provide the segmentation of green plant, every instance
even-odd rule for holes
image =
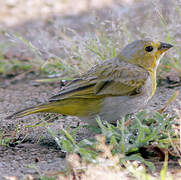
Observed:
[[[0,145],[2,146],[6,146],[12,141],[12,137],[6,137],[4,133],[1,131],[0,132]]]
[[[148,166],[154,172],[154,167],[153,163],[145,159],[145,154],[141,153],[141,148],[145,148],[147,158],[150,157],[155,157],[155,153],[154,150],[155,146],[160,149],[164,152],[169,150],[168,149],[173,146],[171,140],[177,139],[172,128],[174,117],[170,117],[164,114],[160,114],[157,112],[151,117],[149,117],[147,112],[143,111],[135,115],[134,117],[128,116],[124,118],[117,122],[117,125],[113,125],[107,122],[103,123],[98,116],[97,120],[99,127],[95,127],[87,126],[89,130],[103,134],[106,138],[106,142],[112,146],[113,146],[112,153],[115,154],[124,154],[124,158],[120,159],[122,163],[126,160],[136,160],[141,162]],[[80,142],[76,142],[75,137],[79,127],[78,127],[70,134],[67,130],[63,129],[60,130],[60,137],[58,137],[48,128],[49,133],[52,135],[59,146],[64,151],[68,153],[72,153],[74,152],[78,154],[83,158],[90,162],[96,162],[96,158],[99,154],[99,150],[96,147],[96,139],[84,139]],[[150,146],[154,147],[151,151]]]

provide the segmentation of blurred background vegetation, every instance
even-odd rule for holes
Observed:
[[[85,71],[99,61],[111,58],[115,56],[123,46],[136,39],[148,37],[168,42],[174,44],[174,49],[170,55],[165,56],[159,70],[159,76],[164,79],[169,71],[180,78],[181,74],[181,55],[180,50],[181,38],[180,34],[181,18],[181,5],[179,0],[153,0],[102,0],[98,1],[94,0],[77,0],[75,6],[75,2],[68,0],[42,0],[38,1],[30,0],[25,1],[21,0],[9,0],[0,2],[0,27],[1,31],[0,38],[0,72],[1,76],[12,75],[17,75],[23,72],[29,72],[33,71],[40,75],[44,74],[45,76],[65,78],[71,78]]]

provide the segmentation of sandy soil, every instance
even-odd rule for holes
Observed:
[[[59,90],[59,84],[37,84],[32,80],[36,77],[32,75],[19,80],[8,79],[0,76],[0,129],[4,132],[7,137],[11,137],[22,142],[15,146],[11,143],[9,147],[0,146],[0,155],[1,159],[0,164],[0,179],[2,179],[6,176],[16,176],[21,178],[26,174],[30,174],[38,176],[37,170],[32,168],[26,166],[36,164],[36,165],[42,175],[43,175],[50,171],[63,169],[66,164],[63,153],[58,149],[52,137],[47,132],[46,128],[44,127],[27,128],[26,125],[31,125],[36,123],[43,115],[35,115],[24,118],[20,120],[5,120],[5,117],[13,112],[38,103],[45,101]],[[0,28],[8,28],[8,32],[17,32],[24,36],[38,47],[43,48],[41,44],[48,44],[45,49],[59,56],[60,54],[58,47],[57,39],[53,38],[58,32],[58,28],[54,28],[58,21],[59,27],[64,25],[78,30],[82,36],[86,31],[91,29],[92,14],[90,13],[91,9],[95,9],[94,5],[87,9],[82,10],[81,6],[79,10],[74,10],[74,16],[70,13],[64,13],[72,4],[57,10],[53,11],[54,6],[49,1],[49,4],[44,6],[42,4],[35,6],[35,14],[42,13],[37,10],[39,6],[43,6],[45,11],[46,17],[38,19],[37,16],[31,16],[31,12],[26,14],[28,19],[23,18],[23,8],[22,1],[19,1],[19,7],[15,1],[8,1],[10,4],[3,3],[2,7],[4,7],[0,22]],[[157,110],[163,107],[170,97],[176,90],[180,91],[179,99],[181,99],[181,87],[168,88],[169,84],[165,81],[163,81],[163,85],[158,87],[155,95],[147,107],[150,112]],[[119,15],[128,10],[120,3],[112,3],[112,1],[106,1],[106,6],[103,10],[99,7],[96,8],[97,13],[104,19],[105,19],[110,15],[106,13],[111,10],[115,15]],[[33,57],[33,56],[22,43],[17,42],[13,49],[8,46],[4,48],[4,54],[9,54],[10,56],[27,57]],[[63,126],[71,123],[74,127],[79,120],[70,117],[64,118],[59,116],[50,127],[56,132]],[[171,104],[167,110],[167,112],[172,113],[174,108],[178,105],[176,100],[175,102]],[[141,7],[144,9],[146,5],[141,5],[138,3],[133,6],[138,7],[137,11],[140,11]],[[4,44],[8,39],[0,36],[1,39],[0,44]],[[87,132],[82,131],[79,138],[82,138],[86,136]],[[165,14],[169,11],[166,5],[164,9]],[[8,16],[8,12],[12,16],[17,15],[12,19]],[[33,6],[31,3],[26,7]],[[121,8],[121,12],[117,10]],[[56,13],[52,16],[52,12]],[[131,0],[126,2],[131,3]]]
[[[0,178],[7,176],[16,175],[17,177],[21,177],[25,174],[31,174],[37,176],[38,174],[36,169],[28,168],[27,169],[27,165],[31,165],[36,164],[37,168],[38,168],[42,175],[54,170],[60,171],[65,165],[65,161],[63,153],[59,150],[57,148],[55,141],[47,131],[46,127],[39,127],[27,128],[24,126],[35,124],[43,117],[44,119],[45,115],[35,115],[31,116],[21,119],[5,120],[4,118],[11,113],[37,103],[42,102],[52,95],[52,91],[55,91],[55,86],[46,85],[34,86],[29,83],[29,81],[25,82],[20,82],[15,84],[11,84],[5,88],[0,88],[1,99],[0,114],[0,126],[6,135],[6,137],[10,137],[21,143],[14,147],[14,144],[11,144],[7,147],[0,146],[0,155],[1,159],[0,166]],[[166,85],[158,87],[155,95],[146,108],[151,112],[157,110],[158,110],[164,106],[172,94],[178,89],[180,92],[178,99],[181,99],[181,93],[180,87],[176,87],[171,89],[166,87],[169,84],[164,84]],[[52,123],[54,124],[50,125],[53,132],[58,132],[58,129],[65,126],[69,124],[76,126],[78,121],[77,119],[66,117],[68,118],[62,118],[60,117]],[[85,130],[82,130],[79,134],[78,140],[79,139],[89,136]],[[176,102],[171,104],[166,112],[173,113],[173,107],[176,107]],[[38,163],[35,159],[39,159]],[[25,140],[21,139],[25,138]]]

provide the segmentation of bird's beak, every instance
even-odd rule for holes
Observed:
[[[163,52],[164,52],[171,48],[172,46],[173,48],[173,45],[166,43],[160,42],[160,47],[159,45],[158,50],[162,51]]]

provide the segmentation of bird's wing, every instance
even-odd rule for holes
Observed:
[[[110,62],[100,65],[96,66],[87,73],[80,78],[76,79],[72,81],[68,84],[65,87],[58,95],[53,96],[50,100],[51,101],[63,99],[68,98],[97,98],[107,96],[117,96],[130,95],[137,94],[139,89],[144,85],[148,77],[149,76],[147,71],[140,67],[130,64],[126,63],[126,62],[121,65],[117,65]]]

